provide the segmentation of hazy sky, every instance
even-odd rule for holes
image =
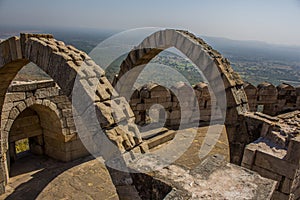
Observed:
[[[39,26],[62,27],[71,27],[109,29],[127,29],[141,27],[163,27],[182,28],[187,29],[197,34],[201,35],[225,37],[233,39],[252,40],[258,40],[273,43],[296,45],[300,45],[300,0],[104,0],[10,0],[0,0],[0,25],[22,25]]]

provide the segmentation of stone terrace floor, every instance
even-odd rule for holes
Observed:
[[[12,176],[7,187],[7,191],[4,195],[0,196],[0,199],[22,200],[37,199],[49,200],[56,199],[99,199],[103,200],[108,199],[118,199],[115,188],[111,181],[110,177],[104,165],[97,160],[90,157],[84,158],[73,162],[65,163],[59,162],[49,158],[36,156],[30,156],[18,161],[12,168]],[[202,160],[199,159],[199,150],[207,131],[208,127],[198,128],[198,132],[192,144],[187,150],[175,163],[178,165],[188,169],[192,169],[200,164]],[[225,128],[223,131],[219,139],[210,154],[220,154],[225,156],[229,160],[229,155],[228,143]],[[188,129],[181,131],[186,132],[191,131]]]
[[[89,157],[72,162],[66,163],[59,162],[49,158],[45,157],[31,155],[31,156],[20,159],[12,168],[12,176],[7,187],[7,191],[4,195],[0,196],[0,199],[23,200],[38,199],[42,200],[65,199],[79,199],[83,200],[88,199],[99,199],[103,200],[110,199],[108,200],[118,199],[115,188],[111,181],[110,177],[104,165],[97,160]]]

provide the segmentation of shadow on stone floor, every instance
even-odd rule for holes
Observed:
[[[8,195],[5,199],[10,200],[27,200],[36,199],[46,186],[54,179],[62,173],[71,168],[94,159],[91,155],[85,158],[79,159],[78,160],[66,163],[57,161],[45,156],[31,155],[20,159],[12,165],[11,172],[11,179],[17,176],[21,176],[26,173],[33,173],[28,181],[23,183],[16,187],[12,193]]]

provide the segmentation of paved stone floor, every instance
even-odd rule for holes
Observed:
[[[67,163],[59,162],[49,158],[36,156],[31,155],[31,156],[22,158],[12,166],[10,179],[7,187],[7,191],[4,195],[0,196],[0,199],[20,200],[41,199],[39,200],[66,199],[78,199],[82,200],[87,199],[98,199],[102,200],[109,199],[118,199],[115,188],[111,181],[110,177],[105,166],[98,161],[90,157]],[[208,127],[202,127],[198,129],[195,139],[192,144],[182,156],[174,163],[185,168],[192,169],[200,164],[203,159],[199,159],[199,150],[207,133]],[[229,159],[229,152],[226,132],[224,128],[219,139],[210,154],[219,154],[223,155]],[[191,131],[191,129],[186,129],[179,132],[178,134]],[[162,146],[156,148],[158,149]]]
[[[208,133],[209,126],[199,127],[193,141],[189,147],[187,148],[185,152],[178,152],[180,156],[179,155],[177,159],[174,164],[178,165],[184,168],[189,170],[193,169],[199,165],[204,159],[211,155],[218,154],[224,156],[226,161],[230,161],[229,145],[226,131],[225,126],[221,125],[210,125],[210,131],[215,131],[220,133],[217,137],[209,137],[211,133]],[[204,140],[207,145],[211,145],[211,151],[205,156],[201,158],[199,156],[200,149],[204,144]],[[189,128],[185,129],[176,132],[176,134],[188,134],[195,129],[193,128]],[[169,141],[150,150],[154,152],[168,145],[168,144],[173,141]],[[179,146],[180,142],[176,144]],[[184,141],[184,137],[183,138]]]
[[[201,158],[199,156],[199,151],[201,148],[205,139],[207,138],[206,143],[213,144],[214,144],[215,143],[211,141],[215,139],[213,138],[209,139],[208,137],[207,139],[208,134],[208,126],[203,127],[199,127],[196,135],[191,145],[187,150],[180,158],[175,161],[175,164],[188,169],[193,169],[199,165],[202,161],[210,155],[213,155],[218,154],[224,156],[226,161],[230,161],[229,145],[226,131],[225,126],[218,125],[214,125],[210,127],[213,128],[217,128],[217,131],[221,131],[219,137],[216,137],[217,141],[216,141],[215,145],[212,145],[212,148],[210,152],[205,157]],[[191,130],[189,129],[184,129],[186,130],[182,130],[178,133],[180,134],[180,132],[187,132]]]
[[[25,200],[38,199],[42,200],[65,199],[78,199],[82,200],[89,199],[99,199],[103,200],[110,199],[108,200],[118,199],[115,188],[111,181],[110,177],[104,165],[97,160],[89,157],[68,163],[59,162],[49,158],[31,155],[32,156],[25,157],[19,160],[13,165],[11,170],[12,174],[7,187],[7,191],[4,195],[0,196],[0,199],[21,200]]]

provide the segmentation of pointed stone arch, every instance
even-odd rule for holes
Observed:
[[[115,84],[123,77],[126,81],[126,86],[118,86],[120,94],[128,92],[127,90],[132,88],[135,81],[145,66],[156,56],[161,52],[169,48],[174,47],[180,51],[185,55],[202,71],[218,100],[225,98],[220,94],[225,91],[227,104],[224,110],[226,113],[225,123],[228,135],[230,146],[230,152],[231,162],[240,164],[245,145],[250,142],[245,127],[241,118],[242,113],[249,111],[248,100],[243,88],[243,82],[238,74],[234,72],[228,60],[201,39],[186,31],[169,29],[157,31],[146,38],[128,54],[127,58],[122,63]],[[127,73],[127,72],[135,68],[131,73]]]

